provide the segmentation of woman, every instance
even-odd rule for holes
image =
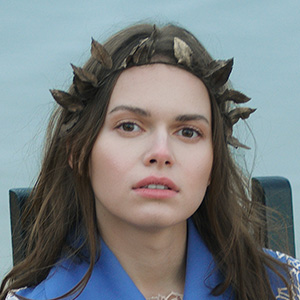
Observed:
[[[50,122],[44,160],[40,174],[32,193],[23,221],[30,228],[26,244],[26,258],[4,278],[1,289],[1,299],[16,299],[24,297],[34,299],[193,299],[286,299],[299,297],[298,262],[284,255],[263,249],[255,237],[259,224],[258,214],[249,199],[248,182],[242,175],[232,157],[230,147],[247,147],[232,136],[232,127],[240,119],[246,119],[254,110],[233,105],[246,102],[250,99],[240,92],[229,89],[227,84],[234,60],[214,61],[193,35],[181,28],[171,25],[161,28],[145,24],[128,28],[111,37],[103,46],[92,39],[91,57],[83,68],[72,66],[74,73],[73,83],[68,93],[56,90],[51,91],[54,98],[60,105]]]

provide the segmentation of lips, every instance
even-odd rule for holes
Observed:
[[[172,180],[169,179],[165,177],[159,177],[151,176],[146,178],[145,178],[134,185],[133,190],[140,189],[159,190],[171,190],[178,193],[179,189]]]

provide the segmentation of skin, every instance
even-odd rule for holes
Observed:
[[[104,240],[117,257],[124,268],[146,298],[159,294],[166,295],[171,291],[183,292],[184,287],[186,244],[186,220],[199,208],[209,184],[213,158],[210,99],[207,91],[201,80],[185,70],[170,65],[157,64],[130,68],[122,72],[113,90],[104,124],[93,147],[90,160],[90,177],[96,200],[96,211],[100,233]],[[163,190],[156,188],[148,190],[138,184],[146,178],[146,183],[151,175],[160,183],[169,185],[172,181],[171,189]]]

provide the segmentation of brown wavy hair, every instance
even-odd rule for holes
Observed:
[[[61,257],[69,257],[89,260],[89,268],[83,279],[66,295],[62,295],[59,299],[73,294],[75,298],[84,288],[90,277],[100,249],[95,209],[94,196],[89,177],[89,159],[96,138],[103,125],[112,91],[121,71],[109,75],[102,87],[90,91],[89,103],[82,112],[76,125],[62,137],[59,130],[71,117],[71,113],[60,107],[56,109],[50,120],[47,133],[42,167],[29,199],[22,221],[28,232],[25,242],[26,250],[25,259],[13,267],[3,280],[0,291],[0,300],[4,299],[9,290],[37,285],[46,278],[50,270]],[[274,299],[266,270],[267,267],[280,277],[287,287],[291,296],[291,288],[289,284],[287,267],[265,253],[255,234],[261,226],[258,210],[253,206],[249,196],[249,181],[238,168],[232,156],[230,146],[225,142],[224,123],[219,106],[211,93],[213,152],[214,157],[211,180],[203,202],[193,216],[196,227],[215,259],[216,263],[224,278],[222,283],[212,288],[212,295],[221,295],[231,286],[237,300]],[[170,58],[173,51],[173,38],[177,37],[186,42],[204,65],[208,65],[213,60],[206,50],[193,35],[184,29],[173,25],[167,25],[159,30],[155,48],[157,53]],[[112,36],[104,45],[113,58],[114,64],[119,65],[139,41],[150,36],[154,27],[148,23],[130,27]],[[92,56],[82,68],[95,74],[98,79],[106,77],[108,73]],[[75,93],[73,84],[68,92]],[[86,258],[82,253],[90,253]]]

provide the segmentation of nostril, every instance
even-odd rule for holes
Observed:
[[[156,159],[152,159],[148,162],[151,164],[153,164],[157,163],[157,160]],[[166,165],[170,165],[172,163],[168,160],[167,160],[163,163]]]

